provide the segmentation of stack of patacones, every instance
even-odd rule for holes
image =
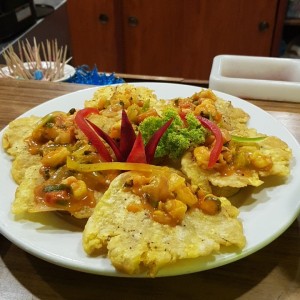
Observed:
[[[12,174],[18,185],[11,211],[17,215],[51,211],[65,211],[75,218],[87,219],[83,234],[83,246],[88,255],[106,255],[117,270],[131,275],[147,271],[150,276],[154,276],[160,268],[183,259],[210,255],[219,251],[222,246],[235,246],[237,251],[245,246],[246,241],[241,222],[238,217],[239,210],[226,199],[245,187],[262,185],[265,177],[273,175],[284,177],[289,176],[291,149],[279,138],[267,136],[247,127],[249,116],[242,110],[234,107],[228,102],[218,98],[211,90],[202,90],[187,98],[161,100],[149,89],[128,84],[99,88],[92,99],[86,101],[83,109],[70,107],[70,112],[51,112],[42,118],[34,116],[18,119],[10,123],[4,134],[3,146],[7,153],[13,157]]]

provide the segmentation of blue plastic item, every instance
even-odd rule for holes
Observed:
[[[121,78],[115,76],[114,73],[108,74],[103,73],[99,73],[97,67],[95,66],[91,71],[88,65],[83,65],[76,68],[76,72],[73,76],[66,80],[66,82],[73,83],[81,84],[98,85],[108,85],[113,84],[124,83],[125,81]]]

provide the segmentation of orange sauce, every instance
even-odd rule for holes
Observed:
[[[79,211],[85,207],[91,207],[91,208],[95,207],[96,203],[93,190],[88,189],[87,195],[83,198],[79,200],[75,199],[69,191],[65,190],[48,192],[44,192],[44,185],[40,185],[35,188],[34,192],[35,196],[35,200],[38,206],[45,206],[53,208],[61,209],[72,213]]]
[[[127,210],[134,213],[139,212],[144,210],[147,211],[151,219],[162,224],[166,224],[171,226],[175,226],[180,223],[180,220],[174,218],[165,211],[159,208],[159,203],[163,202],[176,197],[168,190],[168,173],[164,174],[160,174],[156,176],[155,175],[135,174],[130,182],[124,187],[125,191],[129,191],[140,197],[141,201],[140,203],[132,203],[127,206]]]
[[[106,191],[109,186],[111,181],[120,173],[115,171],[113,172],[101,173],[79,173],[74,175],[78,180],[82,180],[86,183],[88,192],[86,196],[79,200],[74,198],[71,192],[66,189],[59,190],[55,191],[45,192],[44,188],[48,186],[61,184],[62,180],[68,176],[68,170],[63,167],[60,172],[58,172],[47,180],[41,185],[37,186],[34,191],[36,205],[40,206],[40,205],[72,212],[80,211],[82,209],[86,207],[95,207],[96,203],[95,195],[95,191],[102,192]]]
[[[30,154],[35,155],[40,153],[40,150],[42,146],[42,144],[35,141],[30,137],[25,140],[26,141],[28,146],[28,152],[29,150]]]

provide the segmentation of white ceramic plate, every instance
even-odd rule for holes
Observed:
[[[64,76],[56,80],[53,81],[56,82],[60,82],[64,81],[68,79],[74,75],[76,71],[75,68],[70,65],[66,64],[64,67]],[[0,70],[2,70],[2,72],[8,76],[10,75],[10,71],[9,71],[8,67],[4,67]],[[49,63],[43,61],[42,63],[42,67],[45,68],[47,68]],[[28,63],[24,63],[24,67],[27,69],[31,68],[30,67]],[[0,79],[1,77],[1,72],[0,74]]]
[[[266,112],[255,106],[238,98],[225,94],[216,92],[216,94],[226,100],[232,101],[234,106],[240,107],[250,114],[251,118],[249,125],[268,135],[275,135],[285,141],[293,151],[293,159],[291,165],[291,175],[286,181],[276,182],[268,181],[263,188],[256,188],[251,193],[244,195],[246,199],[240,209],[240,217],[243,223],[245,235],[247,239],[247,246],[239,253],[223,253],[200,259],[189,260],[164,268],[157,276],[167,276],[195,272],[217,267],[235,261],[253,253],[270,243],[286,230],[299,214],[300,208],[300,202],[299,198],[300,190],[299,180],[300,176],[300,147],[298,143],[285,127]],[[0,159],[1,170],[0,175],[0,232],[16,245],[30,253],[49,262],[65,267],[90,273],[112,276],[125,276],[114,270],[108,259],[96,257],[88,257],[82,248],[81,241],[81,230],[76,224],[64,219],[57,214],[47,213],[33,215],[31,220],[17,219],[11,214],[10,209],[16,187],[10,175],[11,160],[3,151],[1,146]],[[57,109],[67,111],[71,108],[82,108],[84,100],[90,99],[97,87],[80,91],[56,98],[34,108],[26,113],[22,117],[32,115],[42,116]],[[159,98],[171,98],[191,95],[201,88],[187,85],[156,83],[137,83],[136,85],[149,87],[154,90]],[[3,130],[0,136],[2,141]]]

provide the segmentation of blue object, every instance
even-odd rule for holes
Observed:
[[[125,81],[121,78],[116,77],[113,73],[107,75],[107,74],[103,73],[99,73],[97,67],[95,66],[91,71],[87,65],[83,65],[76,68],[76,72],[73,76],[66,80],[66,82],[73,83],[81,84],[100,85],[108,85],[113,84],[124,83]]]
[[[34,76],[34,80],[42,80],[44,76],[43,72],[40,70],[35,70],[33,74]]]

